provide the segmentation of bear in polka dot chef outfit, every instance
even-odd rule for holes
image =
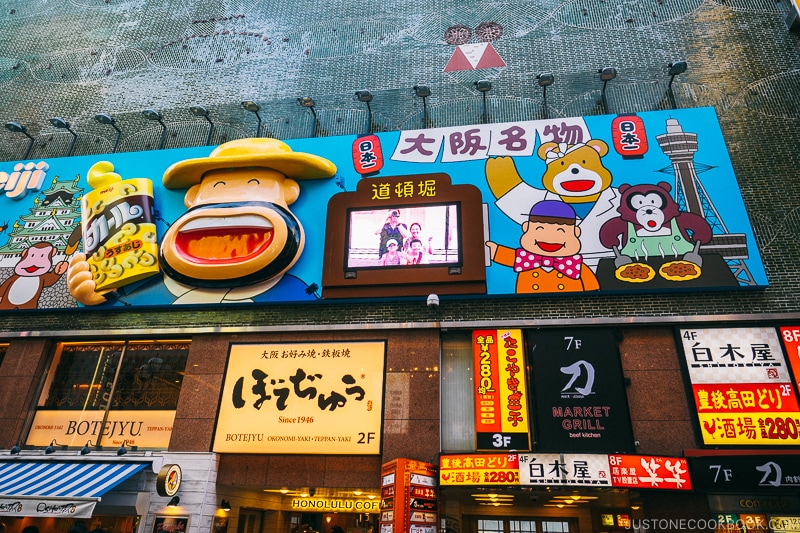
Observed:
[[[520,294],[537,293],[577,292],[599,290],[599,284],[593,271],[584,263],[581,255],[580,228],[576,224],[576,214],[573,208],[566,203],[558,200],[545,200],[537,203],[531,208],[528,219],[521,224],[523,234],[520,239],[521,248],[513,249],[490,241],[486,242],[493,261],[499,264],[512,267],[517,274],[516,292]]]

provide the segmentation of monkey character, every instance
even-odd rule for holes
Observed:
[[[43,289],[56,283],[66,271],[68,264],[64,261],[59,262],[53,266],[52,260],[58,251],[50,242],[39,242],[30,246],[22,252],[20,260],[14,267],[14,274],[0,285],[0,310],[27,309],[36,309]]]

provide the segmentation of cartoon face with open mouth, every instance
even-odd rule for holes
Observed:
[[[206,174],[201,183],[192,187],[186,194],[186,204],[190,209],[173,224],[163,238],[161,249],[164,270],[172,278],[182,283],[203,287],[223,287],[264,282],[284,273],[298,260],[304,244],[304,233],[299,222],[286,206],[286,191],[293,201],[297,184],[270,168],[244,168],[215,170]]]
[[[663,209],[668,203],[663,194],[656,191],[652,191],[645,194],[631,194],[627,200],[628,207],[636,213],[635,217],[637,222],[645,232],[656,232],[661,230],[666,219]]]
[[[547,222],[537,221],[530,221],[523,224],[523,234],[520,240],[522,247],[529,251],[543,256],[558,257],[564,257],[576,254],[580,251],[581,245],[579,240],[580,228],[571,223],[560,223],[553,220]]]
[[[562,197],[583,197],[596,195],[603,191],[607,186],[600,174],[593,169],[587,168],[583,165],[578,163],[573,163],[564,166],[563,170],[554,177],[552,186],[554,191]],[[560,164],[564,164],[563,160]]]

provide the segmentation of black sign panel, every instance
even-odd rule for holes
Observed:
[[[789,455],[771,454],[769,455],[751,455],[687,457],[692,484],[695,490],[714,492],[758,492],[772,490],[800,489],[800,455]]]
[[[634,453],[634,443],[625,388],[614,331],[593,329],[528,330],[527,341],[529,360],[532,371],[531,382],[534,388],[530,408],[536,416],[536,450],[542,452],[585,452]]]

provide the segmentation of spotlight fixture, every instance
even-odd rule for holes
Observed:
[[[127,440],[123,440],[123,442],[119,449],[117,450],[116,454],[117,456],[121,456],[125,455],[129,452],[128,451],[126,447],[127,443]]]
[[[314,126],[313,125],[312,137],[316,137],[317,132],[318,120],[317,115],[315,109],[315,104],[314,100],[310,97],[300,97],[296,99],[299,106],[303,107],[308,108],[311,112],[313,116]]]
[[[423,128],[428,127],[428,116],[427,101],[427,97],[431,96],[431,91],[428,85],[415,85],[413,89],[416,96],[422,99],[423,105]]]
[[[598,70],[598,74],[600,75],[600,80],[606,82],[615,79],[617,75],[617,69],[614,67],[605,67]]]
[[[11,447],[10,451],[10,455],[19,455],[21,450],[19,446],[15,444],[15,445]]]
[[[537,75],[536,77],[538,85],[544,88],[548,87],[554,83],[554,75],[549,72],[544,72]]]
[[[673,109],[677,109],[677,105],[672,87],[675,76],[684,73],[687,69],[688,66],[685,60],[678,60],[680,61],[675,61],[668,64],[668,74],[670,78],[668,85],[668,95]]]
[[[17,122],[10,121],[5,123],[6,129],[14,133],[21,133],[25,135],[29,140],[28,146],[23,156],[23,159],[28,159],[29,156],[35,141],[33,137],[28,133],[25,127],[21,124]]]
[[[50,444],[46,447],[44,453],[47,455],[53,454],[55,451],[55,446],[63,446],[58,444],[56,439],[53,439]]]
[[[193,115],[204,118],[210,125],[209,132],[205,144],[207,147],[211,142],[211,141],[215,126],[212,120],[210,119],[208,110],[202,106],[190,106],[190,111]]]
[[[95,115],[95,119],[98,123],[112,126],[117,132],[114,144],[112,149],[112,153],[116,152],[121,136],[122,132],[118,126],[117,126],[114,118],[107,114],[102,113]]]
[[[680,74],[684,73],[687,69],[688,66],[685,60],[680,60],[669,63],[668,68],[668,74],[673,77]]]
[[[549,118],[548,115],[547,101],[546,98],[547,87],[554,83],[554,75],[550,72],[542,72],[536,76],[537,82],[540,87],[542,87],[543,93],[543,118],[545,119]]]
[[[230,511],[231,509],[231,505],[229,501],[224,499],[222,499],[220,504],[220,508],[225,511]]]
[[[92,441],[88,440],[84,446],[80,451],[79,454],[83,456],[91,453],[91,448],[90,450],[89,446],[92,445]]]
[[[166,138],[167,128],[166,124],[163,121],[163,116],[159,112],[152,109],[147,109],[142,112],[143,116],[149,120],[156,121],[161,125],[162,129],[159,145],[158,149],[162,149],[164,146]]]
[[[599,77],[603,84],[601,92],[601,98],[604,110],[607,114],[609,112],[607,99],[606,94],[606,86],[609,81],[615,79],[617,75],[617,69],[614,67],[605,67],[598,70]]]
[[[180,501],[180,497],[176,495],[177,496],[173,496],[167,505],[169,507],[175,507],[179,505]]]
[[[260,109],[259,105],[253,101],[248,100],[241,103],[243,109],[244,109],[255,114],[257,120],[256,137],[261,137],[261,128],[262,120],[259,113]]]
[[[364,89],[365,90],[359,90],[355,92],[355,97],[358,101],[366,103],[367,108],[368,112],[368,133],[372,133],[372,113],[370,103],[372,101],[373,97],[372,93],[368,90]]]
[[[49,119],[50,124],[58,129],[64,129],[68,131],[72,136],[72,140],[67,153],[67,157],[71,156],[77,139],[77,133],[71,129],[70,125],[67,121],[60,117],[54,117]]]
[[[487,102],[487,97],[486,95],[488,91],[492,90],[492,83],[488,80],[479,80],[474,82],[474,85],[478,91],[482,93],[483,99],[483,124],[488,123]]]

